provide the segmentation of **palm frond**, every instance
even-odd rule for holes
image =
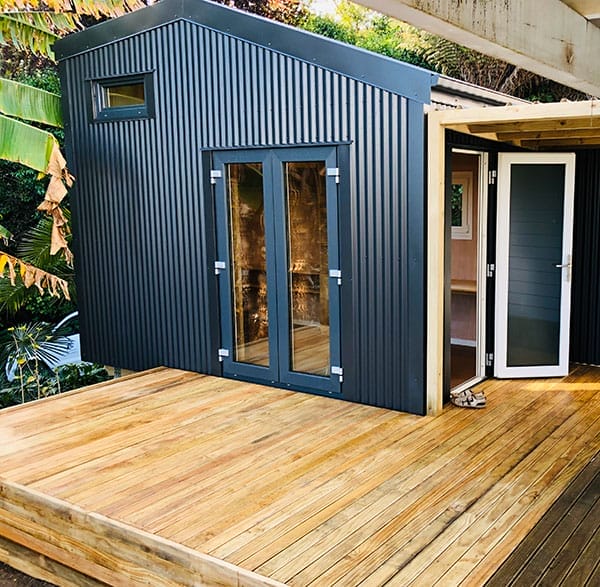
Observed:
[[[56,127],[62,127],[62,116],[59,95],[18,82],[0,77],[0,112],[8,116],[41,123]]]
[[[65,272],[70,272],[64,257],[51,254],[51,241],[53,226],[53,219],[47,216],[42,218],[36,225],[25,232],[22,237],[17,250],[17,255],[25,261],[32,264],[45,269],[62,277]],[[70,222],[70,212],[66,209],[63,211],[66,221]],[[70,234],[67,239],[70,240]]]
[[[58,361],[65,354],[69,347],[69,340],[63,336],[58,335],[55,333],[52,325],[42,322],[30,322],[10,329],[11,339],[3,350],[3,354],[7,355],[9,360],[14,359],[20,362],[24,362],[36,360],[51,363]]]
[[[42,173],[46,173],[54,147],[58,147],[57,141],[52,134],[27,124],[0,114],[0,159],[21,163]]]

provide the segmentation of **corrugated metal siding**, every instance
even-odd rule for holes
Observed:
[[[571,316],[571,348],[570,355],[572,361],[594,364],[600,364],[600,278],[600,150],[577,151],[576,160],[575,204],[573,255],[573,270]]]
[[[63,65],[73,146],[73,166],[78,179],[77,229],[78,281],[82,319],[82,347],[87,358],[136,369],[162,364],[209,373],[218,342],[211,334],[211,317],[217,310],[211,266],[214,231],[211,209],[207,207],[201,150],[349,142],[348,192],[341,192],[341,206],[351,211],[342,232],[343,265],[351,267],[352,279],[343,290],[345,315],[342,337],[346,341],[344,397],[370,404],[424,413],[424,280],[423,121],[422,105],[344,76],[182,20],[66,60]],[[90,89],[87,80],[154,70],[156,119],[89,124]]]

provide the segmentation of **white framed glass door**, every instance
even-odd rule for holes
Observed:
[[[568,374],[573,210],[575,155],[571,153],[500,153],[498,164],[498,192],[496,272],[495,376],[501,378],[563,376]]]

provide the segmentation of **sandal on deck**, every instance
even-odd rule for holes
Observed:
[[[451,394],[451,402],[458,407],[473,408],[480,409],[486,407],[486,399],[484,394],[480,392],[478,393],[474,393],[470,390],[465,390],[455,394]]]

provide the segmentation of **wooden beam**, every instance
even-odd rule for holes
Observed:
[[[61,567],[74,568],[88,576],[112,585],[124,584],[124,577],[128,585],[153,585],[157,586],[180,585],[244,585],[248,587],[284,587],[281,583],[195,550],[96,513],[88,512],[76,506],[8,480],[0,480],[0,534],[6,539],[56,562],[53,572],[60,572]]]
[[[597,57],[600,53],[600,29],[590,24],[586,19],[560,0],[515,0],[500,2],[483,2],[479,0],[358,0],[360,4],[374,9],[481,52],[498,58],[594,96],[600,96],[600,70],[597,66]]]
[[[575,129],[571,130],[563,129],[559,129],[544,131],[503,132],[499,130],[497,137],[498,141],[531,140],[564,139],[589,138],[600,137],[600,124],[597,128]]]
[[[440,123],[443,111],[428,114],[428,169],[427,242],[427,345],[427,415],[438,415],[443,407],[444,322],[444,247],[445,173],[445,129]]]
[[[534,120],[528,119],[521,122],[513,122],[505,123],[501,122],[481,124],[472,124],[466,125],[470,133],[481,135],[488,133],[504,133],[508,132],[513,133],[542,132],[566,132],[586,130],[595,130],[600,129],[600,118],[589,118],[585,118],[546,120]]]
[[[540,140],[525,140],[521,141],[521,146],[528,148],[561,147],[567,147],[571,148],[579,146],[593,146],[600,145],[600,136],[590,138],[571,138]]]
[[[557,124],[561,127],[567,128],[571,125],[575,128],[592,128],[598,123],[594,120],[600,116],[600,101],[590,100],[592,101],[533,104],[500,107],[487,107],[438,111],[443,114],[441,122],[445,126],[452,128],[459,125],[473,125],[474,132],[494,132],[498,123],[505,125],[502,130],[544,130],[543,123],[550,123],[550,128],[555,128]],[[507,123],[516,123],[512,127]]]
[[[105,583],[93,579],[71,568],[61,564],[43,555],[26,548],[17,543],[9,541],[0,536],[0,561],[20,571],[38,579],[66,587],[106,587]]]

